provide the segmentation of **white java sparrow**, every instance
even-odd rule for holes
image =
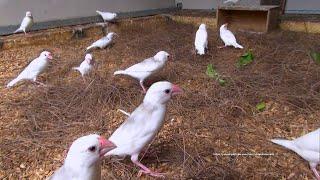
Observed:
[[[73,69],[78,71],[80,72],[82,76],[84,76],[89,73],[92,69],[94,64],[94,62],[93,58],[91,54],[86,54],[85,59],[80,65],[79,67],[73,67]]]
[[[113,155],[122,157],[127,155],[131,156],[131,161],[135,164],[141,168],[139,175],[142,173],[148,174],[152,176],[163,176],[160,174],[152,171],[141,163],[139,162],[138,157],[143,148],[151,142],[164,124],[164,119],[166,111],[166,106],[168,102],[172,97],[172,96],[177,94],[182,93],[182,89],[178,87],[178,86],[166,81],[162,81],[153,84],[149,89],[146,94],[144,98],[143,103],[132,112],[124,123],[110,136],[109,140],[114,143],[118,147],[108,152],[105,156],[111,156]]]
[[[226,0],[222,3],[226,4],[229,3],[233,3],[234,4],[238,2],[240,0]]]
[[[99,48],[102,49],[111,44],[112,41],[114,36],[118,34],[115,34],[117,33],[111,32],[107,34],[108,35],[98,40],[93,43],[88,47],[87,46],[86,51],[88,51],[95,48]]]
[[[33,24],[33,17],[31,12],[29,10],[28,12],[27,10],[26,15],[23,19],[20,26],[14,33],[20,32],[24,32],[26,35],[26,31],[28,31],[31,27]]]
[[[97,10],[96,12],[102,17],[105,22],[107,21],[111,21],[115,19],[117,16],[117,14],[116,13],[106,12],[102,12]]]
[[[295,152],[299,155],[304,159],[308,161],[311,169],[314,173],[318,180],[320,180],[320,176],[316,169],[316,167],[320,162],[320,127],[319,129],[304,135],[298,138],[293,140],[289,140],[273,139],[271,140],[272,142],[285,147]]]
[[[241,49],[244,47],[239,44],[238,44],[234,35],[231,31],[227,29],[227,25],[229,24],[225,23],[227,24],[223,24],[220,28],[220,37],[223,41],[225,45],[224,47],[229,46],[234,46],[236,48],[241,48]]]
[[[146,92],[146,89],[143,84],[144,80],[150,76],[151,75],[157,72],[164,67],[165,64],[169,57],[169,55],[168,53],[164,51],[160,51],[153,57],[151,57],[142,61],[142,62],[136,64],[124,70],[121,70],[114,72],[114,75],[122,74],[124,75],[128,75],[139,80],[141,86],[144,92]]]
[[[196,33],[195,41],[195,45],[196,53],[200,55],[204,55],[205,54],[205,50],[208,49],[208,36],[206,28],[206,25],[205,24],[201,24],[199,27],[199,28]]]
[[[38,58],[34,59],[18,76],[7,84],[8,89],[9,88],[13,86],[18,82],[22,80],[31,80],[37,83],[41,84],[43,84],[37,81],[37,76],[45,70],[49,63],[50,62],[48,61],[53,59],[51,53],[47,51],[43,51]]]
[[[113,143],[100,136],[96,134],[92,134],[90,135],[84,136],[77,139],[73,142],[68,152],[65,160],[63,166],[58,169],[49,179],[50,180],[101,180],[101,170],[100,161],[108,151],[109,151],[117,147]]]

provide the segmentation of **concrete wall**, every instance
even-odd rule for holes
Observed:
[[[307,14],[320,14],[320,0],[287,0],[286,9],[286,13]]]
[[[91,16],[96,15],[95,11],[98,9],[103,11],[122,12],[128,12],[145,10],[152,9],[166,8],[175,6],[175,0],[0,0],[0,26],[16,25],[20,23],[22,19],[25,15],[25,11],[31,11],[34,17],[34,22],[42,22],[54,20],[58,20]]]
[[[286,9],[286,13],[311,14],[320,14],[320,0],[287,0]],[[176,3],[181,2],[183,3],[183,9],[212,9],[212,8],[216,9],[218,4],[216,0],[176,0]],[[241,0],[244,1],[246,0]]]
[[[183,9],[214,9],[212,8],[216,9],[217,5],[217,0],[177,0],[176,3],[178,2],[182,2],[183,6]]]

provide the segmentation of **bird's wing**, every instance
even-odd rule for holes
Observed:
[[[147,127],[145,122],[151,120],[152,114],[152,109],[148,109],[145,105],[141,104],[138,108],[133,111],[127,120],[113,133],[109,139],[109,140],[113,142],[120,148],[126,147],[133,143],[137,143],[141,140],[146,136],[148,136],[148,134],[153,133],[152,130]]]
[[[157,70],[158,70],[159,66],[159,64],[152,56],[151,58],[145,59],[145,60],[130,67],[125,70],[127,72],[153,72]]]
[[[206,46],[207,40],[208,34],[207,36],[207,31],[203,30],[198,30],[196,34],[195,43],[196,47],[197,46],[203,47]]]
[[[320,128],[314,131],[304,135],[294,140],[294,144],[300,148],[303,149],[313,151],[320,153]]]
[[[63,165],[62,167],[61,167],[55,172],[54,173],[49,179],[50,180],[57,180],[68,179],[72,179],[72,178],[68,172],[64,167]]]
[[[22,29],[27,28],[31,25],[32,21],[30,17],[24,17],[21,23],[20,28]]]
[[[20,78],[28,78],[29,76],[33,76],[34,73],[38,73],[39,69],[39,60],[41,59],[37,58],[35,59],[28,64],[24,69],[18,76]]]
[[[229,44],[231,44],[236,43],[236,39],[234,35],[231,31],[228,30],[224,30],[221,35],[222,40],[226,43]]]

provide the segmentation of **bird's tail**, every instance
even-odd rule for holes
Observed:
[[[205,49],[203,48],[199,48],[201,49],[197,49],[197,53],[200,55],[204,55],[205,53]]]
[[[71,69],[75,70],[79,70],[79,67],[74,67]]]
[[[19,81],[20,81],[20,78],[16,78],[14,79],[7,84],[7,88],[9,88],[13,86]]]
[[[98,10],[96,10],[96,14],[97,13],[100,15],[102,15],[102,12]]]
[[[86,48],[86,51],[89,51],[93,49],[94,48],[96,47],[94,45],[90,45],[90,46]]]
[[[243,49],[243,46],[239,45],[241,44],[235,43],[235,46],[233,47]]]
[[[15,33],[22,32],[23,31],[20,27],[15,31],[13,32]]]
[[[114,75],[124,74],[127,74],[126,71],[122,70],[118,70],[120,71],[116,71],[115,70]]]
[[[280,145],[289,149],[295,151],[295,147],[293,143],[293,141],[288,140],[276,139],[272,139],[271,141],[276,144]]]

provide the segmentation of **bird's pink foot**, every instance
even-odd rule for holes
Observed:
[[[317,180],[320,180],[320,176],[317,170],[315,169],[317,168],[311,168],[315,175]]]
[[[217,48],[221,49],[227,47],[225,46],[218,46]]]

